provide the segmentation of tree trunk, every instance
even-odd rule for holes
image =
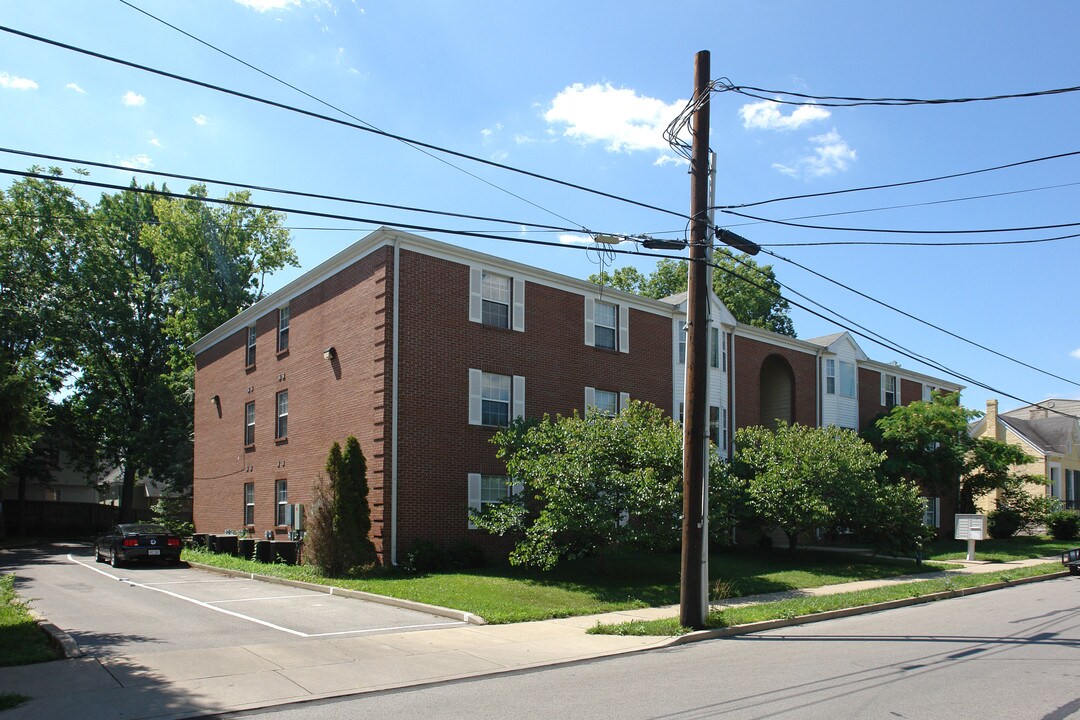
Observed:
[[[795,554],[797,546],[798,534],[797,532],[792,532],[784,531],[789,543],[788,550],[790,554]]]
[[[119,520],[121,523],[125,523],[134,521],[133,497],[136,471],[133,465],[126,463],[124,465],[123,477],[120,495]]]
[[[19,520],[16,533],[18,537],[26,537],[26,505],[27,475],[25,468],[20,467],[18,471],[18,486],[17,503]]]

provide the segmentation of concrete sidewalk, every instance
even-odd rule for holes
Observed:
[[[71,659],[35,665],[0,669],[0,693],[18,692],[34,699],[4,714],[5,720],[78,717],[84,720],[182,718],[227,711],[235,711],[515,671],[686,643],[687,638],[586,635],[585,630],[597,624],[678,616],[678,605],[545,621],[504,625],[478,625],[361,637],[316,638],[225,648]],[[820,595],[932,578],[951,573],[995,572],[1055,560],[1048,558],[1004,563],[966,562],[961,570],[850,583],[735,599],[718,605],[740,605],[802,595]],[[766,629],[764,625],[739,629],[744,632]],[[712,637],[707,630],[688,639]]]

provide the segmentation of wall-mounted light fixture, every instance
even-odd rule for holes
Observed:
[[[330,346],[324,350],[323,355],[324,359],[330,361],[334,360],[337,356],[337,352],[334,346]]]
[[[220,407],[220,396],[216,394],[210,398],[210,402],[212,406],[216,407]]]

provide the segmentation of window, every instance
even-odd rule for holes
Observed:
[[[510,328],[511,296],[511,279],[483,271],[482,276],[482,324],[503,328]]]
[[[591,406],[595,411],[608,416],[613,416],[617,414],[618,410],[618,395],[616,392],[601,390],[594,390],[593,397],[593,402]]]
[[[723,425],[722,448],[726,449],[729,445],[730,429],[730,416],[724,407],[721,410]]]
[[[485,507],[521,493],[523,489],[521,484],[512,482],[510,478],[505,476],[474,473],[468,473],[468,501],[469,509],[474,512],[481,512]],[[468,528],[476,528],[470,520]]]
[[[678,338],[678,360],[679,364],[685,364],[686,358],[686,345],[687,339],[686,326],[686,322],[680,320],[678,323],[678,328],[677,332]]]
[[[1051,497],[1057,498],[1061,498],[1060,473],[1061,469],[1060,466],[1054,465],[1049,466],[1049,493]]]
[[[684,420],[684,402],[679,402],[678,409],[678,423],[683,426]]]
[[[244,507],[244,525],[249,526],[254,524],[254,482],[244,483],[243,489]]]
[[[826,393],[831,395],[836,393],[836,361],[833,359],[826,359]]]
[[[720,333],[719,328],[709,327],[709,361],[710,367],[720,369],[720,356],[721,352],[720,339]]]
[[[598,301],[594,303],[595,346],[615,350],[617,346],[617,309],[615,305]]]
[[[256,353],[256,339],[257,337],[255,325],[250,325],[247,330],[247,342],[245,363],[246,361],[246,367],[251,367],[255,365]]]
[[[922,389],[922,400],[928,402],[932,400],[933,393],[938,390],[936,387],[931,385],[923,384]]]
[[[525,378],[521,376],[511,376],[485,372],[477,369],[469,369],[469,424],[501,427],[509,425],[510,420],[525,417]]]
[[[892,407],[899,404],[899,382],[896,375],[884,374],[882,382],[882,405],[888,407]]]
[[[709,440],[715,444],[718,444],[720,440],[720,408],[717,406],[709,406]]]
[[[250,446],[254,444],[255,428],[255,401],[246,403],[245,409],[244,446]]]
[[[722,369],[724,372],[728,372],[728,346],[729,334],[725,332],[721,334],[722,342],[722,348],[721,352],[722,356]]]
[[[936,528],[940,527],[940,498],[936,497],[923,497],[924,505],[924,513],[923,524]]]
[[[470,269],[469,280],[469,321],[501,328],[511,328],[515,331],[524,331],[525,297],[525,284],[523,280],[491,272],[475,267]]]
[[[845,397],[854,398],[856,394],[855,377],[855,364],[841,360],[838,362],[839,368],[839,380],[838,391],[840,395]]]
[[[1065,509],[1078,509],[1077,495],[1080,490],[1080,470],[1066,470],[1065,479]]]
[[[282,352],[288,349],[289,345],[289,306],[287,305],[278,309],[278,339],[277,348],[278,352]]]
[[[288,517],[288,507],[287,480],[277,480],[275,483],[275,495],[276,501],[275,524],[278,526],[283,526],[287,524]]]
[[[275,435],[275,439],[283,439],[287,437],[288,433],[288,390],[277,393],[276,399],[277,415]]]

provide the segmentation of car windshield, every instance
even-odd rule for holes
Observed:
[[[144,523],[142,524],[126,524],[119,526],[122,532],[126,534],[166,534],[169,532],[163,525]]]

